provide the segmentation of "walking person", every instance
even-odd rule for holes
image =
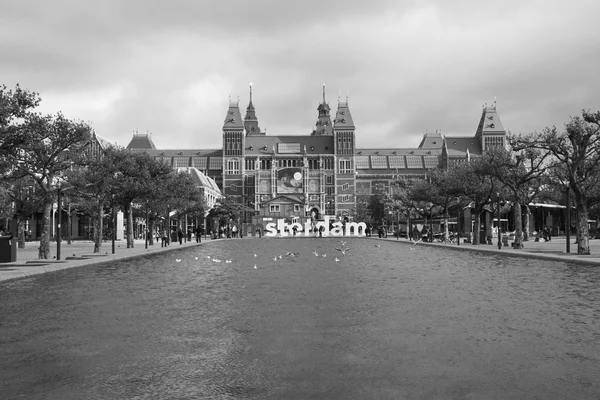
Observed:
[[[166,229],[164,228],[163,227],[161,234],[161,247],[167,247],[168,245],[168,234]]]
[[[177,228],[177,237],[181,246],[182,243],[183,241],[183,230],[182,232],[181,228]]]
[[[201,243],[201,237],[203,233],[203,229],[202,226],[197,226],[196,228],[195,235],[196,239],[196,243]]]

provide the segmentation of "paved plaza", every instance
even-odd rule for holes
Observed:
[[[74,241],[68,245],[66,241],[61,243],[61,260],[56,262],[57,242],[51,242],[51,253],[52,259],[46,260],[38,260],[38,253],[39,242],[26,242],[26,249],[17,249],[17,261],[9,263],[0,263],[0,282],[15,279],[22,278],[64,269],[128,259],[135,258],[146,255],[173,251],[199,245],[194,238],[190,242],[172,243],[166,247],[161,247],[160,242],[146,248],[144,240],[135,240],[134,248],[127,248],[126,241],[116,241],[115,246],[115,253],[112,255],[112,242],[104,242],[100,253],[93,254],[94,244],[90,241]],[[206,241],[203,237],[202,242]]]

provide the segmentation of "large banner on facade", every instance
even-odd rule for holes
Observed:
[[[277,175],[277,193],[303,193],[303,177],[301,168],[283,168],[278,170]]]

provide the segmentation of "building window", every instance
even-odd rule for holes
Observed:
[[[369,161],[369,156],[356,156],[356,168],[359,169],[368,169],[370,168]]]
[[[236,159],[227,160],[226,170],[225,173],[229,175],[234,174],[240,174],[240,161]]]
[[[262,170],[266,170],[271,169],[271,160],[269,159],[262,159],[261,162],[261,168]]]
[[[329,195],[333,195],[335,193],[334,188],[335,187],[326,187],[325,190],[326,190],[326,194]]]
[[[223,166],[223,161],[222,157],[210,157],[209,162],[209,170],[222,170]]]
[[[388,157],[389,163],[390,168],[396,169],[395,168],[401,169],[405,169],[406,167],[404,156],[399,156],[395,155],[397,156],[390,156]]]
[[[278,153],[283,154],[300,154],[301,152],[301,147],[300,143],[279,143],[278,146]]]
[[[235,184],[230,184],[232,185],[229,185],[230,190],[233,192],[237,192],[238,188],[239,187]]]
[[[344,202],[348,202],[349,200],[349,195],[344,195],[342,196],[341,197],[341,201]]]
[[[349,189],[349,185],[348,183],[344,183],[341,187],[342,190],[345,191]]]
[[[371,164],[373,169],[386,169],[388,168],[387,161],[387,156],[371,156]]]
[[[280,210],[280,205],[270,205],[270,212],[279,212]]]
[[[406,161],[408,170],[409,169],[424,169],[422,157],[420,156],[406,156]]]
[[[333,176],[329,175],[327,175],[326,178],[326,184],[333,184]]]
[[[299,204],[295,204],[294,207],[294,212],[300,212],[300,206]]]
[[[339,160],[339,173],[342,174],[351,174],[352,172],[352,165],[351,160]]]
[[[317,201],[319,200],[319,196],[317,195],[309,195],[309,200],[312,201]]]
[[[439,163],[439,158],[436,156],[424,156],[424,164],[425,168],[437,168]]]
[[[248,170],[254,170],[256,165],[255,159],[251,159],[251,158],[245,160],[245,169]]]
[[[207,169],[207,157],[192,157],[192,167],[194,167],[198,169],[198,170],[202,170],[202,171]]]
[[[485,137],[484,142],[485,148],[486,150],[494,148],[503,148],[504,146],[504,138],[500,136],[497,136],[493,137]]]
[[[323,159],[323,169],[327,169],[331,170],[334,169],[334,160],[331,158],[325,158],[327,159]]]
[[[190,165],[190,157],[186,157],[176,156],[178,157],[174,157],[174,162],[173,167],[177,168],[178,167],[189,167]]]

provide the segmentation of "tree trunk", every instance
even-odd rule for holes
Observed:
[[[21,218],[18,216],[16,216],[17,234],[18,248],[21,249],[25,249],[26,245],[25,244],[25,232],[24,225],[22,222]]]
[[[529,235],[530,217],[531,213],[530,209],[528,205],[525,205],[525,211],[526,209],[524,225],[523,237],[523,241],[528,241],[529,239]]]
[[[126,206],[127,222],[127,248],[134,248],[133,224],[133,215],[131,203],[130,203]]]
[[[577,247],[577,255],[589,255],[590,253],[589,241],[588,222],[588,211],[587,206],[584,201],[577,199],[576,210],[577,210],[576,215],[577,233],[576,231]]]
[[[154,229],[155,231],[154,222],[154,218],[150,217],[149,218],[148,224],[149,226],[149,235],[150,233],[149,240],[149,245],[154,245],[154,235],[155,237]]]
[[[102,200],[98,200],[97,208],[96,215],[97,213],[94,223],[94,253],[98,253],[101,251],[103,235],[103,216],[104,212]]]
[[[49,259],[51,254],[50,251],[50,240],[51,220],[51,216],[53,203],[49,202],[44,205],[43,212],[41,232],[40,239],[40,245],[38,251],[38,259]]]
[[[515,238],[513,247],[516,249],[523,249],[523,241],[522,237],[523,233],[522,215],[521,210],[521,206],[519,202],[515,201],[513,205],[513,209],[515,225]]]
[[[167,210],[164,222],[162,223],[164,224],[163,229],[165,229],[167,233],[167,243],[170,243],[170,215],[169,217],[170,212],[168,209]]]
[[[481,211],[474,212],[474,214],[475,219],[474,222],[475,228],[473,234],[473,245],[479,245],[480,243],[480,229]]]
[[[68,205],[68,210],[67,221],[68,227],[67,225],[68,235],[67,244],[72,244],[72,217],[71,204],[70,199]]]
[[[444,223],[445,227],[444,232],[444,242],[447,243],[449,242],[449,216],[447,208],[444,214]]]

